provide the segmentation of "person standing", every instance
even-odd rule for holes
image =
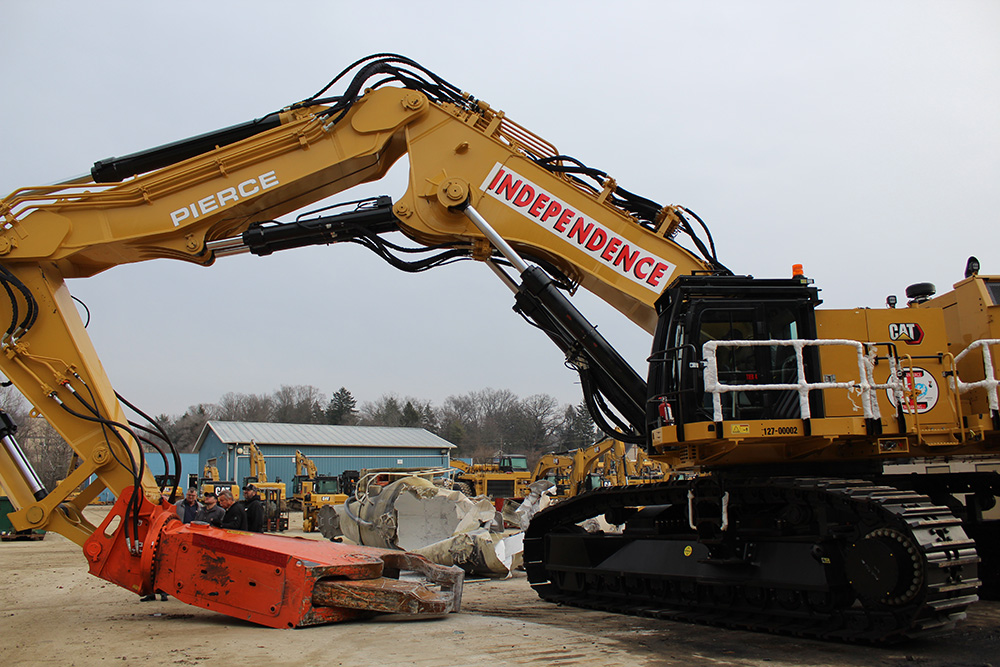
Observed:
[[[219,506],[216,494],[212,492],[206,492],[203,497],[203,506],[194,519],[196,521],[207,523],[216,527],[222,527],[222,522],[225,515],[225,510]]]
[[[246,512],[247,524],[247,531],[260,533],[264,532],[264,505],[260,498],[254,485],[249,484],[244,487],[244,497],[243,506]]]
[[[221,523],[221,527],[226,529],[247,531],[247,515],[242,503],[237,503],[230,491],[224,491],[219,494],[218,500],[219,504],[224,511],[224,516]]]
[[[184,499],[176,505],[178,516],[183,523],[189,523],[195,519],[202,506],[197,499],[197,489],[191,486],[187,491]]]

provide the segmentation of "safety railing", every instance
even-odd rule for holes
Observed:
[[[877,420],[881,418],[876,391],[881,390],[893,391],[898,406],[904,399],[904,382],[900,380],[899,365],[895,355],[888,355],[889,372],[887,383],[878,383],[873,379],[878,344],[844,339],[803,340],[723,340],[711,341],[703,345],[705,391],[713,396],[713,421],[720,422],[724,421],[722,395],[731,392],[794,391],[798,394],[801,419],[811,419],[809,396],[811,391],[829,389],[843,389],[859,393],[864,417],[870,420]],[[792,383],[748,384],[728,384],[720,381],[717,353],[718,348],[741,347],[772,347],[793,347],[796,363],[796,381]],[[809,347],[821,347],[840,346],[854,348],[857,360],[858,378],[847,381],[833,381],[809,382],[806,377],[804,359],[804,350]]]
[[[974,342],[955,357],[956,370],[958,363],[977,350],[981,350],[984,374],[984,379],[973,382],[963,382],[958,376],[957,372],[949,376],[949,382],[953,390],[964,393],[981,388],[986,392],[989,408],[992,414],[996,415],[1000,410],[1000,382],[997,378],[994,364],[992,360],[991,347],[1000,345],[1000,339],[982,339]]]

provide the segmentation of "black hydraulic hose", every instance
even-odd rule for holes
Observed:
[[[87,316],[86,322],[84,324],[84,329],[88,328],[91,320],[91,313],[86,303],[80,299],[75,296],[71,295],[71,298],[84,308]]]
[[[608,408],[603,399],[596,383],[589,369],[578,369],[585,403],[597,427],[608,436],[630,444],[646,444],[646,435],[634,433],[634,427],[630,427],[621,420]],[[616,423],[612,424],[608,423],[609,418]]]
[[[344,69],[326,86],[313,96],[293,106],[293,108],[321,102],[332,102],[330,109],[325,113],[325,117],[332,118],[334,122],[338,122],[360,97],[363,90],[377,87],[393,82],[399,82],[406,88],[419,91],[438,102],[448,102],[471,109],[475,102],[474,98],[465,95],[456,87],[414,61],[398,54],[383,53],[361,59]],[[355,68],[359,68],[352,78],[343,94],[328,100],[318,98]],[[383,74],[387,76],[373,83],[371,79]],[[413,68],[416,72],[409,71],[404,68]],[[429,77],[430,83],[421,77]]]
[[[657,202],[631,192],[620,186],[616,186],[611,198],[611,203],[637,216],[641,225],[652,228],[654,220],[662,208]],[[584,175],[592,178],[603,188],[609,175],[602,170],[586,166],[578,159],[565,155],[539,157],[534,160],[536,164],[553,173],[564,173],[572,175]],[[681,226],[686,235],[690,237],[703,258],[711,264],[716,272],[732,276],[732,272],[718,261],[714,240],[706,223],[696,213],[681,205],[680,210],[696,219],[703,229],[708,240],[707,248],[683,214],[679,216],[681,221]],[[596,193],[598,189],[575,177],[574,180]]]
[[[170,463],[163,448],[153,440],[147,437],[134,433],[139,442],[149,446],[159,454],[164,465],[165,476],[171,478],[179,477],[179,471],[175,474],[170,474]],[[128,423],[132,428],[153,435],[158,435],[153,431],[145,427],[138,423],[129,420]],[[171,493],[170,502],[173,503],[175,499],[176,486]]]
[[[109,450],[117,462],[124,468],[131,471],[133,479],[133,490],[127,502],[122,524],[125,536],[128,540],[128,528],[131,523],[133,539],[138,542],[139,534],[139,512],[141,508],[141,471],[145,464],[142,449],[138,446],[139,454],[138,463],[116,427],[120,427],[131,432],[127,427],[99,416],[96,407],[90,405],[76,392],[71,393],[96,416],[90,416],[76,411],[61,401],[57,401],[60,407],[73,416],[83,420],[101,424],[103,434]],[[131,466],[127,466],[118,456],[111,445],[107,435],[108,428],[122,444],[129,459]]]
[[[346,67],[322,88],[313,95],[294,106],[296,108],[314,103],[322,95],[352,70],[363,63],[375,58],[390,56],[393,54],[385,53],[381,53],[365,57],[358,60]]]
[[[9,291],[8,283],[18,290],[25,302],[25,306],[26,312],[19,322],[16,317],[12,317],[12,322],[18,322],[15,328],[20,328],[26,331],[32,327],[37,317],[38,311],[38,305],[33,295],[26,285],[9,270],[6,267],[0,266],[0,280]],[[16,296],[12,296],[12,301],[16,301]]]
[[[12,312],[11,321],[6,331],[7,336],[12,334],[16,330],[19,311],[16,297],[8,284],[6,280],[2,280],[2,284],[9,297]]]
[[[726,275],[732,275],[732,271],[717,261],[716,250],[713,237],[706,223],[695,213],[687,207],[680,207],[685,213],[689,214],[697,220],[705,232],[708,240],[711,252],[707,257],[710,258],[713,264],[720,272]],[[700,240],[694,237],[693,232],[689,227],[689,231],[697,244]]]
[[[123,524],[127,524],[127,520],[131,520],[133,527],[133,534],[137,543],[136,549],[138,549],[140,517],[143,495],[141,489],[142,475],[146,468],[144,452],[137,434],[127,426],[101,416],[97,407],[98,403],[91,388],[82,377],[77,374],[77,378],[86,388],[92,404],[88,404],[74,390],[73,395],[94,414],[95,418],[89,421],[96,421],[102,424],[102,431],[109,448],[113,452],[105,429],[110,429],[122,446],[128,455],[133,467],[133,489],[128,501],[123,519]],[[136,447],[138,454],[138,462],[133,455],[127,443],[117,428],[127,431],[136,442]],[[88,419],[85,415],[76,415],[81,418]],[[124,466],[116,455],[115,460]]]
[[[177,481],[168,501],[172,504],[175,503],[177,487],[180,481],[181,463],[179,452],[169,436],[163,429],[160,424],[153,419],[126,399],[116,391],[115,394],[119,401],[120,401],[148,422],[153,425],[157,433],[167,444],[171,451],[176,473]],[[165,459],[165,474],[169,474],[169,465],[167,465]],[[150,430],[140,426],[144,430],[152,434]],[[158,446],[151,442],[151,444],[159,450]]]
[[[345,68],[328,83],[316,93],[294,107],[309,105],[316,102],[322,95],[350,72],[356,68],[370,61],[376,60],[383,64],[387,64],[395,62],[415,67],[432,77],[439,84],[451,87],[456,91],[459,90],[449,84],[421,66],[414,61],[402,55],[391,53],[378,53],[361,58]]]
[[[117,428],[127,431],[138,443],[140,439],[129,427],[109,419],[102,417],[96,406],[96,400],[90,388],[85,384],[94,404],[89,404],[77,391],[70,391],[80,404],[87,408],[91,415],[76,412],[60,401],[61,407],[75,417],[88,421],[101,424],[105,439],[113,456],[122,467],[130,470],[136,483],[141,482],[141,474],[144,464],[144,459],[141,447],[139,447],[140,457],[138,462]],[[110,446],[110,442],[107,437],[107,430],[111,431],[123,447],[130,460],[128,465],[119,459]]]
[[[367,248],[375,253],[393,267],[409,273],[417,273],[429,269],[459,261],[470,259],[470,251],[466,249],[453,249],[444,251],[431,257],[416,261],[408,262],[393,255],[385,249],[384,245],[371,238],[356,238],[349,241]]]

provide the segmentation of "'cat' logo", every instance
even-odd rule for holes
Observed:
[[[901,341],[912,346],[918,344],[923,341],[924,333],[921,327],[916,323],[891,323],[888,327],[890,341]]]

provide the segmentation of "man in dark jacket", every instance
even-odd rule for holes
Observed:
[[[257,493],[256,487],[251,484],[244,486],[244,501],[242,501],[246,513],[247,523],[247,531],[260,533],[264,531],[264,505]]]
[[[237,503],[233,497],[232,493],[228,491],[223,491],[219,496],[219,505],[226,511],[222,520],[221,527],[227,529],[247,531],[247,514],[243,507],[242,503]]]
[[[218,527],[222,527],[222,521],[225,515],[225,510],[219,506],[216,494],[212,492],[205,492],[203,499],[203,506],[194,519],[196,521],[203,522]]]
[[[189,523],[196,518],[198,512],[201,508],[201,504],[197,501],[197,490],[193,487],[187,490],[185,497],[182,501],[178,503],[176,507],[178,516],[184,523]]]

